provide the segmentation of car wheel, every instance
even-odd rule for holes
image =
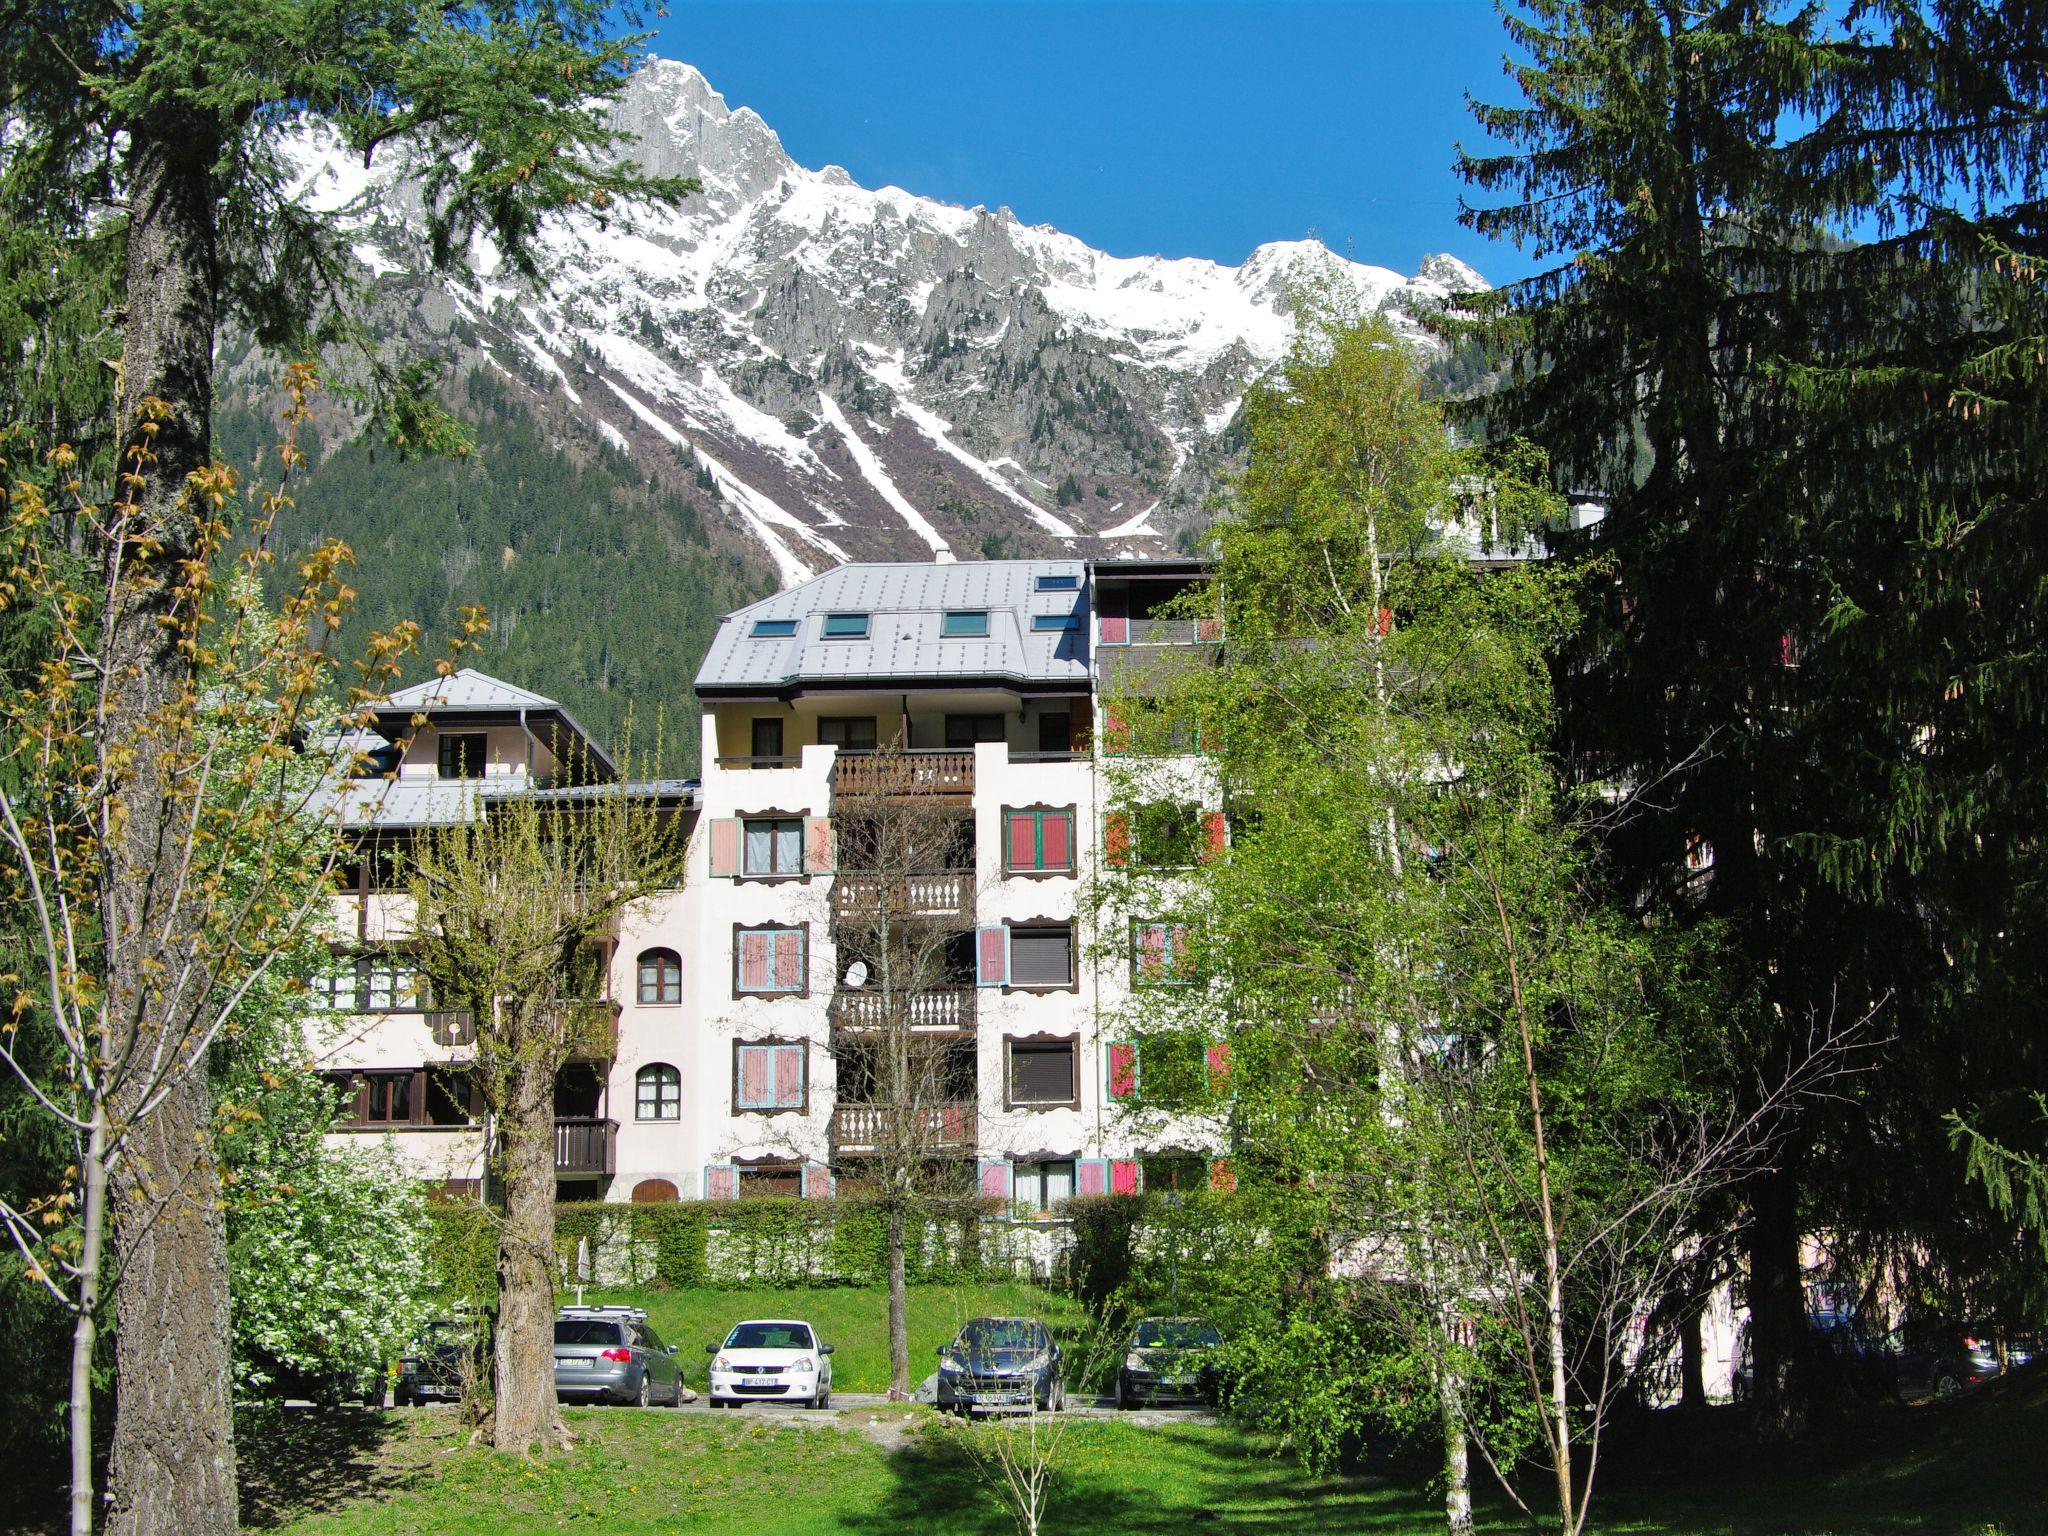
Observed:
[[[639,1383],[638,1391],[635,1400],[635,1404],[638,1408],[645,1409],[651,1406],[651,1383],[649,1373],[643,1370]]]
[[[1064,1412],[1065,1397],[1063,1380],[1055,1379],[1051,1384],[1045,1411],[1052,1413]]]
[[[1951,1397],[1962,1391],[1962,1383],[1954,1370],[1944,1369],[1938,1372],[1931,1391],[1935,1397],[1942,1398]]]
[[[1125,1383],[1120,1374],[1117,1382],[1115,1392],[1115,1408],[1119,1411],[1127,1411],[1133,1406]]]
[[[824,1410],[829,1406],[830,1396],[829,1387],[821,1387],[814,1396],[809,1405],[813,1410]]]

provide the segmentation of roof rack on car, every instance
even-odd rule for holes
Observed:
[[[644,1308],[625,1305],[568,1305],[558,1309],[557,1317],[575,1317],[621,1319],[633,1321],[644,1321],[646,1316]]]

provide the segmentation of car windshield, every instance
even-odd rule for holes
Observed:
[[[725,1340],[725,1347],[736,1349],[782,1349],[807,1350],[815,1347],[811,1330],[802,1323],[778,1322],[746,1322],[735,1326]]]
[[[620,1340],[620,1328],[618,1323],[588,1319],[558,1319],[554,1326],[554,1342],[558,1345],[616,1345]]]
[[[1189,1349],[1218,1347],[1222,1342],[1218,1331],[1211,1323],[1198,1319],[1148,1319],[1138,1324],[1133,1339],[1134,1347],[1146,1348],[1151,1347]]]
[[[968,1322],[962,1329],[957,1341],[961,1347],[972,1350],[1041,1350],[1047,1346],[1047,1337],[1041,1325],[1030,1319],[982,1319]]]

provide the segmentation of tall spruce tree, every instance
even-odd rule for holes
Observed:
[[[687,183],[646,177],[612,154],[620,140],[603,119],[634,55],[612,8],[595,0],[493,1],[462,7],[265,0],[172,0],[144,7],[28,0],[0,14],[0,98],[6,102],[5,167],[17,196],[120,216],[122,318],[108,547],[92,553],[132,579],[108,583],[124,596],[106,617],[103,663],[116,681],[98,749],[117,772],[114,864],[168,887],[187,836],[191,800],[150,746],[153,723],[172,716],[192,692],[195,664],[172,616],[204,544],[208,514],[191,491],[210,463],[215,332],[224,319],[287,351],[350,338],[351,274],[340,230],[297,200],[281,140],[298,124],[326,130],[349,155],[421,152],[433,258],[458,266],[475,236],[492,239],[515,271],[531,272],[533,236],[552,211],[681,196]],[[194,1074],[162,1110],[157,1165],[115,1191],[119,1399],[109,1478],[111,1530],[228,1536],[237,1526],[224,1340],[224,1259],[219,1221],[160,1221],[164,1191],[207,1209],[219,1175],[207,1143],[207,1085]],[[192,936],[153,930],[104,981],[117,1029],[109,1053],[149,1052],[180,1001],[161,992]],[[423,399],[421,371],[372,359],[379,418],[389,434],[410,447],[449,445],[453,427]],[[143,890],[104,893],[110,930],[141,909]]]

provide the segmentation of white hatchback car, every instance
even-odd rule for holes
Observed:
[[[712,1357],[709,1376],[709,1406],[714,1409],[751,1400],[800,1402],[819,1410],[830,1405],[833,1345],[820,1343],[814,1329],[805,1322],[793,1320],[748,1320],[735,1324],[721,1344],[706,1345]]]

